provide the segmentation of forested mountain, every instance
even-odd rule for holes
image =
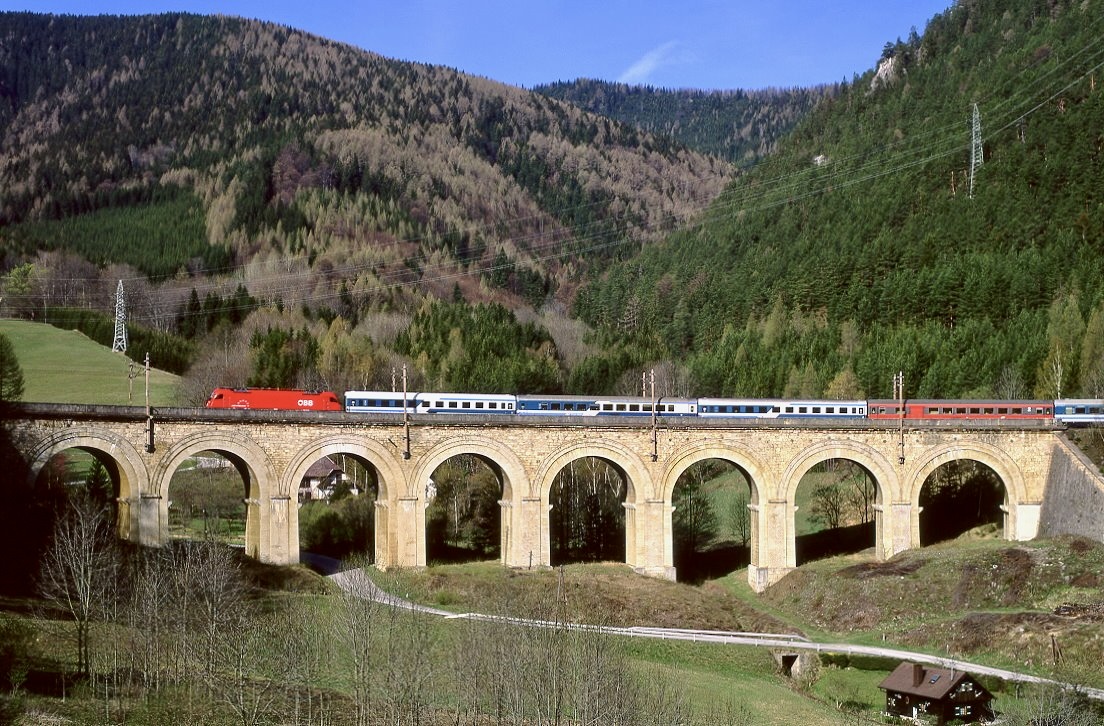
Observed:
[[[454,389],[630,392],[639,389],[641,368],[656,367],[665,394],[888,396],[892,374],[904,370],[908,396],[1104,394],[1104,216],[1101,175],[1104,0],[962,0],[905,41],[887,43],[878,66],[846,83],[746,113],[773,134],[819,93],[822,100],[778,142],[755,140],[752,155],[775,150],[737,178],[735,166],[671,140],[541,95],[441,68],[400,62],[267,23],[179,14],[124,18],[0,14],[0,230],[6,310],[56,320],[58,306],[110,310],[117,278],[126,278],[133,321],[197,342],[198,350],[160,342],[161,356],[192,364],[193,399],[213,384],[385,386],[399,362],[407,362],[417,385]],[[670,96],[586,82],[591,106],[612,113],[640,102],[633,123],[706,139],[725,113],[668,112],[669,103],[743,104],[747,94]],[[977,145],[970,131],[974,104],[978,111]],[[567,304],[583,323],[563,316]]]
[[[885,46],[882,63],[823,101],[779,146],[779,151],[733,184],[702,220],[611,269],[576,298],[576,312],[606,334],[606,354],[585,364],[596,387],[648,361],[666,359],[688,362],[676,381],[700,394],[890,396],[892,375],[903,370],[908,396],[1104,395],[1104,45],[1104,3],[1099,0],[963,1],[931,20],[923,35]],[[975,103],[979,134],[972,134]]]
[[[827,86],[812,88],[706,91],[688,89],[672,90],[587,79],[536,86],[533,90],[544,95],[566,101],[591,112],[630,124],[646,131],[674,139],[691,148],[726,159],[743,167],[750,167],[775,149],[779,141],[823,96],[830,95],[837,87]]]
[[[0,16],[0,233],[3,273],[18,272],[4,302],[22,316],[55,305],[94,305],[109,312],[116,277],[128,278],[132,320],[169,331],[185,318],[219,322],[208,314],[244,287],[259,307],[274,303],[303,316],[289,324],[340,318],[351,327],[375,312],[416,311],[424,299],[504,304],[511,308],[569,300],[591,266],[624,256],[688,220],[719,192],[734,171],[730,165],[672,142],[528,91],[438,67],[396,61],[273,24],[231,18],[175,14],[135,17],[83,17],[3,12]],[[198,289],[198,301],[186,306],[190,288]]]

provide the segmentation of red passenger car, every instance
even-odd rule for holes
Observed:
[[[1054,418],[1054,402],[1046,400],[930,400],[917,399],[904,401],[904,418],[908,420],[1045,420]],[[868,405],[868,419],[897,420],[901,418],[901,402],[897,400],[869,400]]]
[[[253,388],[215,388],[206,403],[206,407],[213,408],[246,409],[305,410],[324,411],[342,411],[343,407],[340,398],[332,391],[309,391],[293,389]]]

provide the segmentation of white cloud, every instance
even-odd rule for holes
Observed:
[[[618,82],[633,84],[642,84],[647,83],[650,76],[658,69],[679,63],[685,60],[676,54],[679,44],[675,41],[669,41],[649,51],[636,61],[618,77]]]

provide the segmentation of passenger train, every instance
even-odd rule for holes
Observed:
[[[343,404],[335,392],[256,388],[215,388],[206,405],[211,408],[336,411],[377,414],[459,414],[580,417],[681,417],[747,419],[859,419],[882,420],[1054,420],[1070,425],[1104,425],[1104,399],[1021,400],[844,400],[664,397],[654,400],[642,397],[489,394],[426,392],[401,393],[385,391],[346,391]]]

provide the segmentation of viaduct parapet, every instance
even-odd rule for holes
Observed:
[[[1066,440],[1059,427],[1025,422],[970,422],[922,427],[867,421],[821,423],[662,419],[653,431],[650,420],[526,418],[515,416],[416,416],[408,427],[393,417],[338,413],[175,409],[155,409],[149,419],[144,408],[25,404],[11,412],[11,432],[34,478],[54,455],[72,447],[87,451],[108,464],[119,485],[119,536],[144,545],[159,546],[168,540],[168,489],[171,476],[185,460],[204,451],[216,451],[237,466],[247,489],[247,554],[267,563],[286,564],[299,562],[297,489],[310,465],[326,455],[342,454],[355,457],[377,473],[375,560],[380,567],[420,567],[426,564],[425,512],[429,479],[437,467],[459,453],[478,456],[495,471],[501,484],[501,562],[508,567],[550,566],[549,497],[555,476],[572,461],[590,456],[605,459],[623,472],[627,487],[625,510],[626,565],[646,575],[673,578],[672,494],[680,475],[697,462],[715,458],[735,464],[750,482],[750,585],[760,592],[795,567],[795,496],[800,479],[819,462],[842,458],[862,465],[875,484],[875,553],[881,559],[920,545],[919,498],[924,481],[944,463],[961,460],[979,461],[994,471],[1005,487],[1004,530],[1006,539],[1027,540],[1043,533],[1075,532],[1101,539],[1104,516],[1104,478]],[[1088,513],[1047,500],[1050,491],[1074,494],[1097,507]]]

